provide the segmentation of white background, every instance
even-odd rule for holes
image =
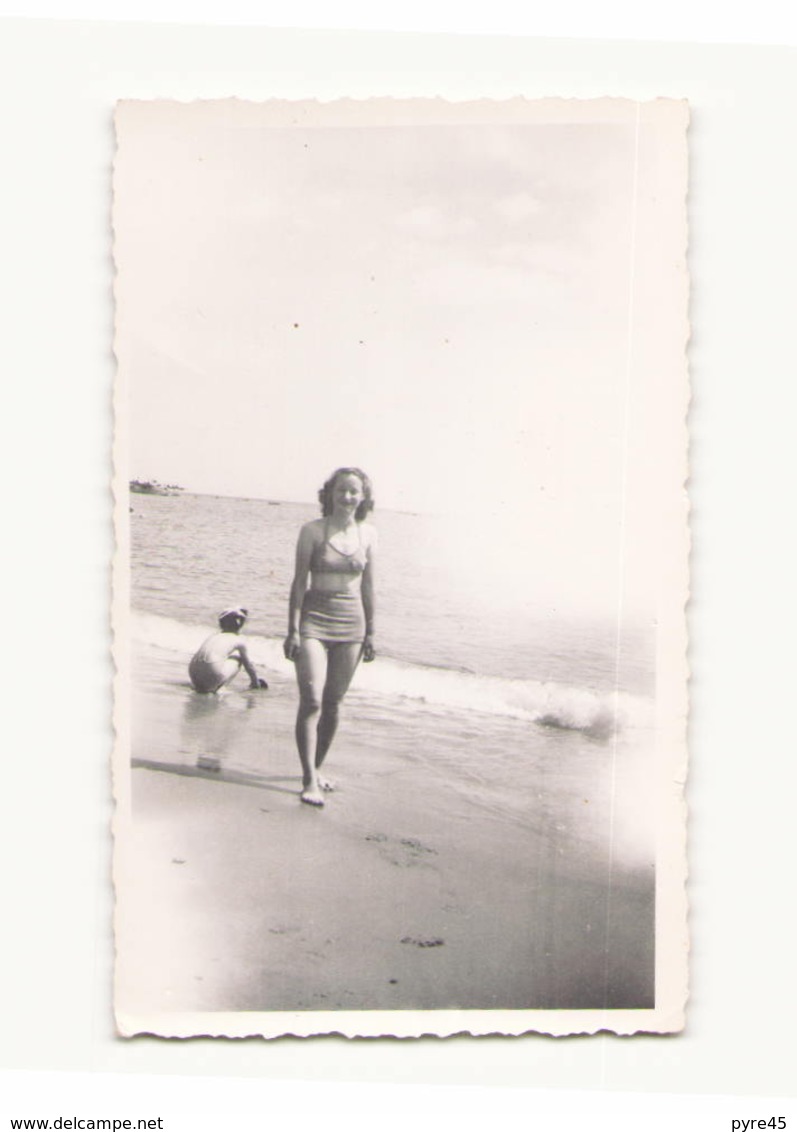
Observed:
[[[334,6],[335,26],[688,40],[680,45],[367,34],[271,35],[261,31],[99,24],[65,27],[33,22],[0,24],[3,171],[0,177],[2,428],[6,645],[3,657],[5,774],[0,813],[4,900],[0,985],[2,1011],[0,1116],[164,1116],[164,1129],[265,1127],[280,1120],[397,1126],[451,1120],[476,1128],[489,1120],[570,1128],[585,1126],[730,1128],[731,1117],[787,1116],[794,1127],[794,834],[793,638],[795,621],[793,520],[797,158],[793,122],[797,85],[794,50],[745,43],[794,44],[794,21],[783,5],[741,6],[671,4],[643,20],[639,5],[558,5],[545,14],[500,3],[476,15],[428,4]],[[452,97],[568,94],[688,97],[691,103],[692,447],[693,560],[691,772],[692,997],[686,1033],[676,1038],[500,1039],[400,1042],[168,1042],[116,1040],[111,1015],[109,714],[111,701],[108,614],[112,539],[109,476],[112,382],[109,220],[112,104],[117,97],[215,97],[234,93],[247,98],[386,94]],[[224,8],[232,22],[286,23],[286,7],[237,3]],[[24,15],[108,18],[108,6],[27,4]],[[331,27],[333,7],[291,5],[291,24]],[[115,5],[112,14],[154,17],[156,7]],[[158,16],[186,19],[187,5],[159,4]],[[190,6],[191,17],[211,18],[208,3]]]

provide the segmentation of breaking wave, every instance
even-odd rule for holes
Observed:
[[[380,655],[377,664],[360,666],[356,678],[356,689],[412,704],[417,708],[438,712],[465,711],[514,718],[547,727],[580,731],[597,738],[605,738],[620,729],[647,726],[650,720],[651,702],[645,698],[622,692],[608,692],[533,679],[513,679],[409,663]],[[134,613],[133,618],[133,637],[156,647],[182,652],[188,659],[208,633],[208,626],[192,625],[154,614]],[[282,655],[282,640],[248,633],[246,637],[252,659],[272,672],[291,678],[293,667]]]

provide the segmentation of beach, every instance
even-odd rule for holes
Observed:
[[[295,673],[281,651],[296,532],[316,510],[305,505],[185,494],[171,497],[136,496],[131,516],[131,597],[119,648],[121,726],[115,771],[117,1011],[125,1032],[182,1032],[174,1021],[181,1015],[195,1018],[185,1032],[225,1032],[222,1015],[282,1014],[298,1032],[302,1017],[329,1011],[322,1032],[344,1011],[646,1011],[655,1005],[656,742],[650,633],[592,618],[547,614],[518,602],[500,607],[501,587],[478,585],[442,555],[437,521],[397,512],[379,513],[381,571],[376,661],[359,666],[343,705],[340,729],[323,770],[337,785],[321,811],[300,803],[300,768],[293,735],[297,701]],[[187,661],[214,627],[215,613],[235,602],[251,611],[244,632],[251,658],[270,688],[251,692],[242,672],[225,695],[198,695],[188,683]]]
[[[526,777],[514,798],[491,794],[452,774],[444,760],[424,759],[424,730],[431,750],[439,741],[441,721],[419,712],[414,733],[388,742],[376,718],[367,720],[367,696],[352,696],[327,771],[338,787],[322,811],[300,804],[298,764],[291,735],[296,692],[280,674],[268,692],[248,692],[243,678],[226,697],[199,697],[178,674],[178,658],[163,650],[138,648],[130,829],[119,866],[117,1008],[138,1018],[172,1012],[463,1009],[614,1009],[653,1006],[653,861],[606,841],[610,781],[602,771],[608,747],[596,742],[597,760],[581,767],[577,791],[560,764],[571,736],[542,726],[538,745],[560,751],[532,782]],[[639,795],[639,760],[625,759],[614,780],[614,808]]]

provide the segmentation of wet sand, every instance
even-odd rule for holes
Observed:
[[[233,742],[253,745],[248,765],[260,763],[263,771],[245,772],[221,762],[217,771],[170,757],[180,738],[175,706],[186,694],[148,688],[138,696],[129,812],[121,806],[117,873],[118,919],[117,1008],[130,1016],[174,1012],[456,1009],[638,1009],[652,1007],[654,873],[651,864],[624,861],[560,819],[556,790],[568,790],[564,777],[551,783],[544,802],[524,816],[522,804],[481,806],[430,761],[421,768],[384,748],[369,747],[367,726],[346,718],[329,760],[329,774],[339,785],[322,811],[299,803],[298,761],[292,742],[293,688],[273,685]],[[594,797],[587,821],[604,822],[609,800]]]

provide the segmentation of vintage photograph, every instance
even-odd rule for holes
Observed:
[[[116,314],[114,654],[116,666],[114,858],[117,1026],[121,1035],[231,1035],[673,1032],[683,1028],[687,997],[686,778],[688,540],[686,412],[688,407],[687,104],[672,100],[443,101],[386,99],[356,102],[122,102],[117,106],[113,215]]]

